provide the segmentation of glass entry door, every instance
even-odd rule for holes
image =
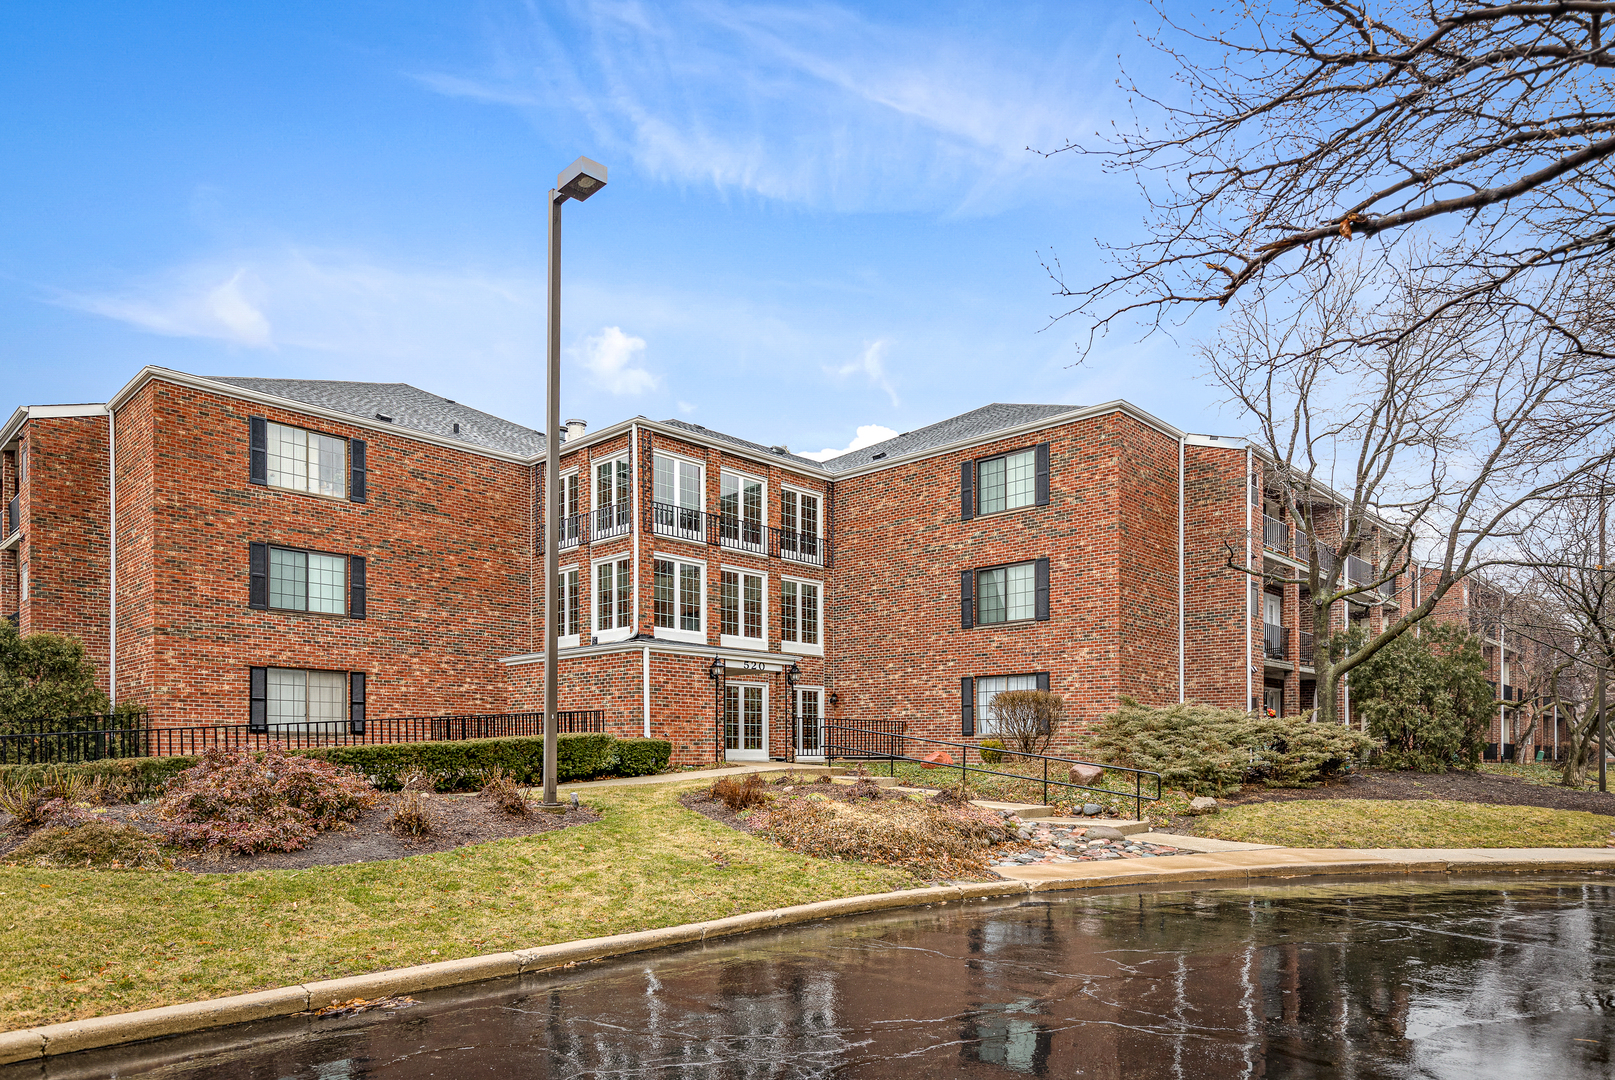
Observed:
[[[767,687],[763,685],[729,683],[724,688],[724,723],[726,756],[728,760],[768,760],[767,724]]]
[[[825,753],[822,710],[822,690],[818,688],[797,688],[797,758],[802,759],[823,759]]]

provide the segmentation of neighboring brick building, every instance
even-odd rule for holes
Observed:
[[[671,737],[679,760],[808,754],[820,746],[819,718],[905,721],[910,734],[978,738],[991,727],[991,695],[1007,688],[1049,687],[1068,701],[1067,748],[1125,695],[1155,704],[1186,698],[1293,712],[1309,707],[1313,681],[1295,586],[1268,598],[1229,562],[1295,564],[1293,530],[1264,512],[1262,462],[1242,441],[1190,435],[1122,401],[1098,406],[990,405],[823,463],[679,421],[626,420],[593,432],[571,421],[562,454],[560,707],[605,709],[612,732]],[[105,405],[26,407],[0,429],[0,481],[11,504],[0,549],[0,608],[23,628],[80,635],[119,698],[138,698],[161,724],[244,721],[255,708],[273,723],[342,719],[360,702],[371,717],[530,710],[542,702],[543,435],[403,384],[199,377],[147,367]],[[1356,609],[1377,625],[1383,606]]]

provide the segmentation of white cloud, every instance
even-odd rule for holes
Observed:
[[[638,394],[658,388],[660,381],[657,376],[634,362],[646,348],[645,339],[625,334],[619,327],[611,326],[585,339],[581,350],[583,363],[590,373],[593,383],[599,388],[616,395]]]
[[[698,406],[683,400],[679,400],[676,404],[680,412],[686,415],[692,415],[696,410]]]
[[[212,338],[253,347],[268,347],[274,343],[270,323],[261,308],[263,288],[256,275],[243,266],[231,272],[217,268],[196,268],[183,272],[176,280],[145,285],[117,295],[63,295],[59,303],[132,324],[144,330],[168,336]]]
[[[878,339],[865,346],[863,353],[856,361],[828,370],[832,374],[843,378],[860,373],[866,376],[870,384],[883,390],[888,396],[893,406],[898,407],[900,403],[894,387],[884,365],[884,356],[888,342],[884,339]]]
[[[855,436],[846,448],[828,448],[815,452],[802,453],[800,456],[821,462],[836,457],[885,441],[898,435],[896,431],[880,425],[861,425],[856,430]]]

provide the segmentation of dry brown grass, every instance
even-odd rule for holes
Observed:
[[[389,829],[397,835],[415,838],[423,838],[433,834],[437,826],[436,819],[423,800],[421,792],[417,790],[405,790],[400,796],[395,810],[388,822]]]
[[[854,860],[901,869],[929,880],[987,876],[993,846],[1011,839],[997,815],[975,808],[923,802],[904,797],[846,801],[808,794],[783,796],[755,813],[753,819],[759,832],[791,851],[823,858]]]
[[[503,812],[512,816],[526,818],[530,813],[530,807],[524,791],[505,770],[497,770],[486,779],[480,791],[480,795],[491,800]]]
[[[735,812],[767,804],[774,796],[767,791],[767,786],[760,775],[753,773],[740,780],[729,777],[720,778],[713,783],[709,793],[712,799],[723,802],[726,807]]]

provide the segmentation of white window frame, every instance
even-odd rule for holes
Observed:
[[[587,516],[582,509],[580,469],[576,466],[559,474],[557,486],[557,501],[562,512],[560,531],[561,535],[560,550],[569,550],[578,546],[587,521]],[[578,487],[580,492],[579,504],[580,509],[575,517],[567,511],[567,501],[565,492],[569,481]]]
[[[786,638],[783,620],[783,596],[781,606],[780,647],[782,652],[819,656],[824,656],[825,620],[825,590],[823,582],[817,579],[810,579],[793,575],[782,575],[780,579],[782,591],[785,583],[789,582],[800,586],[805,584],[814,586],[818,593],[818,644],[803,643],[800,639],[800,590],[798,594],[798,627],[796,639]]]
[[[571,573],[579,575],[579,589],[577,625],[580,629],[584,621],[583,614],[588,608],[590,598],[584,587],[583,578],[576,563],[557,568],[557,586],[565,581],[567,575]],[[581,641],[581,632],[564,635],[559,635],[557,639],[557,648],[577,648]]]
[[[1036,447],[1027,447],[977,459],[975,465],[975,490],[976,516],[987,516],[1015,511],[1036,505],[1037,499],[1036,476]],[[1029,454],[1032,459],[1032,478],[1031,497],[1027,502],[1008,505],[1008,494],[1007,458],[1018,457]],[[990,510],[982,508],[982,493],[985,489],[981,479],[982,467],[988,463],[996,461],[1005,461],[1005,506]]]
[[[699,544],[706,545],[706,466],[701,460],[656,449],[652,456],[652,502],[659,502],[655,487],[656,462],[660,459],[666,459],[674,464],[674,519],[664,522],[652,509],[653,530],[656,535]],[[683,504],[684,487],[678,478],[680,463],[696,467],[699,496],[695,506],[687,507]],[[689,511],[694,517],[693,522],[687,522],[677,511],[681,509]]]
[[[603,565],[613,566],[613,577],[618,563],[625,562],[630,563],[629,588],[633,589],[637,587],[632,570],[632,555],[621,554],[611,557],[594,560],[591,566],[590,609],[595,641],[599,643],[604,643],[625,640],[633,636],[635,629],[632,622],[632,611],[630,611],[628,625],[603,628],[598,625],[598,601],[599,597],[598,580],[599,567]],[[614,595],[613,606],[617,606],[619,602]]]
[[[343,502],[348,500],[351,468],[351,446],[348,439],[313,429],[274,421],[266,421],[266,457],[270,463],[266,465],[265,485],[278,490],[290,491]],[[313,487],[300,486],[276,482],[277,472],[272,463],[276,456],[270,448],[279,445],[274,441],[276,428],[299,433],[304,437],[304,482],[308,482],[308,437],[329,439],[342,445],[342,466],[338,473],[341,489],[339,493],[332,494],[318,490],[317,478]]]
[[[631,530],[633,518],[632,510],[633,482],[631,453],[619,452],[593,459],[590,463],[591,493],[593,515],[591,521],[591,540],[599,540],[626,534]],[[602,489],[598,481],[598,473],[601,465],[611,465],[614,488],[618,463],[627,465],[628,481],[627,499],[619,502],[602,502]],[[608,515],[600,513],[609,507],[615,507],[615,512]]]
[[[770,684],[736,680],[725,680],[725,693],[730,686],[740,690],[740,713],[738,719],[737,743],[743,745],[744,741],[744,688],[761,689],[762,709],[762,745],[760,750],[730,749],[725,744],[725,759],[736,761],[769,761],[770,739]]]
[[[984,696],[983,682],[992,680],[1030,680],[1030,686],[1011,687],[1007,685],[1002,689],[995,691],[993,696],[1012,690],[1037,689],[1037,673],[1011,673],[1002,675],[976,677],[974,685],[976,724],[976,735],[981,736],[990,736],[1000,734],[998,718],[990,703],[992,699]]]
[[[769,551],[769,485],[766,478],[726,467],[720,470],[719,543],[725,549],[743,551],[766,557]],[[722,494],[723,480],[728,477],[734,477],[740,484],[740,511],[735,537],[724,536],[724,525],[722,515]],[[755,542],[748,542],[745,535],[744,498],[744,485],[752,482],[760,487],[758,532]]]
[[[757,570],[723,563],[720,567],[720,604],[719,641],[721,647],[741,649],[768,651],[770,638],[769,629],[769,574]],[[744,630],[744,576],[760,577],[762,581],[762,636],[754,638],[742,635],[727,635],[722,633],[721,610],[721,576],[725,571],[742,575],[740,625]]]
[[[825,736],[824,726],[827,722],[825,707],[827,703],[827,695],[822,685],[798,685],[795,689],[795,711],[794,722],[796,726],[795,743],[798,760],[824,760],[825,756],[824,740]],[[819,746],[817,753],[802,753],[802,721],[803,713],[802,700],[805,692],[815,692],[818,696]]]
[[[782,494],[787,493],[797,496],[796,533],[809,533],[800,528],[801,517],[800,500],[802,496],[813,498],[818,504],[815,527],[810,533],[817,541],[815,555],[809,556],[790,546],[784,535],[785,528],[782,515],[781,522],[780,558],[790,561],[815,566],[824,566],[824,529],[826,493],[801,486],[786,483],[781,485]]]
[[[710,628],[709,595],[710,591],[709,568],[705,560],[692,558],[668,552],[653,552],[652,560],[653,594],[652,598],[653,614],[653,637],[657,639],[706,644]],[[658,560],[675,563],[674,583],[675,609],[675,622],[678,617],[677,612],[681,575],[678,569],[680,565],[698,566],[702,573],[701,596],[701,631],[684,630],[677,627],[666,627],[654,626],[654,563]]]

